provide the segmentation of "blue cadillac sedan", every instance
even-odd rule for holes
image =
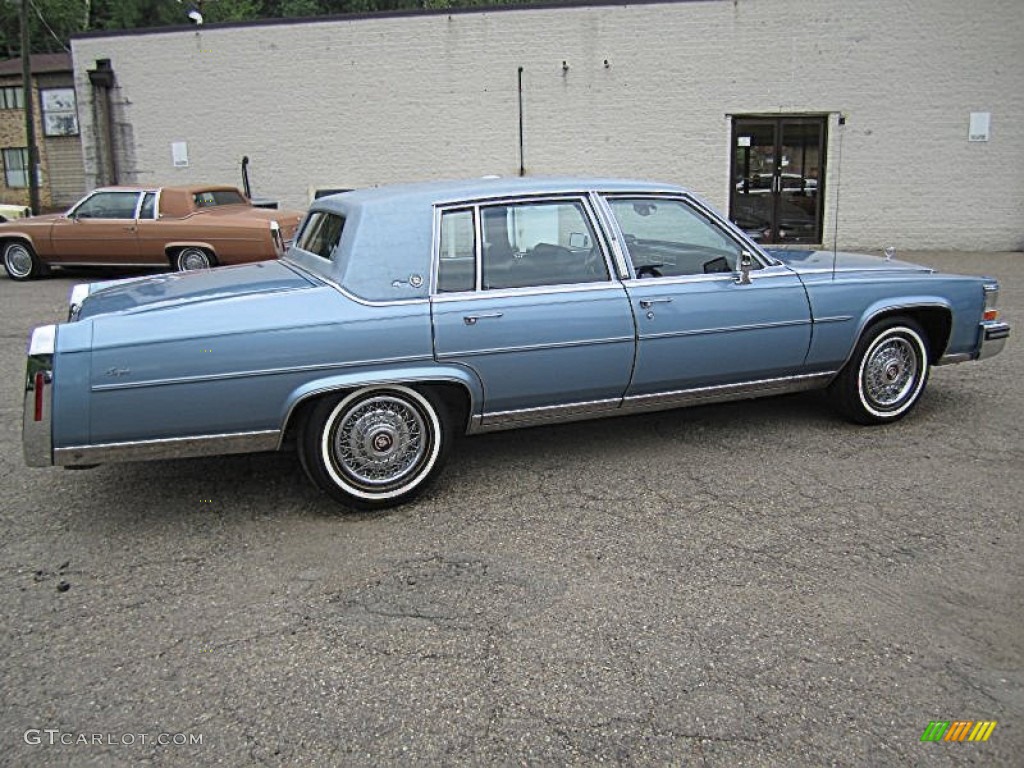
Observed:
[[[437,476],[457,435],[824,388],[842,415],[860,424],[884,424],[906,416],[922,396],[931,366],[983,359],[1000,351],[1011,330],[996,310],[998,286],[992,279],[944,274],[897,260],[845,253],[765,251],[696,196],[676,186],[623,180],[524,178],[423,184],[360,190],[315,201],[285,259],[241,266],[75,286],[67,323],[36,328],[29,341],[23,436],[26,461],[30,466],[82,466],[110,462],[297,448],[306,472],[321,489],[349,507],[374,508],[400,504],[419,494]]]

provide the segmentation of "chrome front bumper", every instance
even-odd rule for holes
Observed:
[[[989,358],[1001,352],[1010,334],[1010,324],[999,321],[982,321],[980,328],[980,341],[977,359],[981,360]]]
[[[29,341],[25,385],[23,420],[23,451],[26,464],[32,468],[53,465],[52,440],[52,398],[53,364],[57,328],[54,324],[34,328]]]

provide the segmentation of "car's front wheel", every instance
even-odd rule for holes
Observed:
[[[393,506],[409,501],[421,493],[438,475],[447,456],[452,436],[451,422],[444,404],[430,392],[399,385],[366,387],[340,396],[324,398],[313,407],[304,423],[299,442],[300,458],[307,473],[317,486],[341,503],[360,509],[374,509]]]
[[[31,245],[21,241],[10,241],[3,246],[3,263],[6,271],[12,280],[21,281],[49,274],[49,267],[39,259]]]
[[[929,373],[929,354],[924,332],[919,324],[907,317],[893,317],[879,322],[869,327],[859,340],[853,355],[830,388],[835,403],[842,414],[852,421],[862,424],[878,424],[896,421],[911,411],[923,393]]]
[[[179,271],[187,271],[209,269],[216,265],[216,259],[210,252],[204,249],[196,247],[189,247],[181,249],[175,256],[174,261],[175,268]]]

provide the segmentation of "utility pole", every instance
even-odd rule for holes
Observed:
[[[25,122],[27,141],[28,167],[27,172],[30,201],[30,205],[33,215],[39,214],[39,194],[37,168],[38,164],[38,151],[35,133],[34,106],[31,76],[31,54],[29,42],[29,21],[28,10],[29,0],[22,0],[21,25],[21,51],[24,98]]]

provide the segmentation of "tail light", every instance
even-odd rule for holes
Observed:
[[[1000,314],[996,308],[998,301],[999,287],[997,283],[984,284],[984,300],[983,321],[996,321]]]

